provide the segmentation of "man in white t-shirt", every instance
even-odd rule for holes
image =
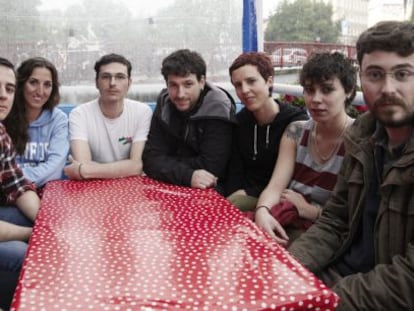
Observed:
[[[71,179],[108,178],[115,178],[142,174],[142,162],[141,157],[149,129],[152,115],[151,107],[143,103],[124,98],[131,84],[131,64],[125,57],[115,54],[107,54],[95,63],[96,79],[96,86],[100,94],[99,98],[74,108],[69,117],[69,126],[72,163],[65,168],[65,174]]]

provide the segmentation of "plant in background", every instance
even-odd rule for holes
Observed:
[[[366,105],[351,105],[353,104],[346,106],[346,111],[349,116],[355,119],[356,118],[363,113],[368,110],[368,109]]]
[[[294,105],[294,106],[303,107],[304,109],[305,105],[305,104],[303,96],[297,96],[289,94],[280,94],[279,98],[278,99],[282,102],[283,102]]]
[[[297,96],[289,94],[280,94],[278,99],[282,102],[296,106],[306,109],[306,108],[303,96]],[[367,106],[365,105],[348,105],[346,109],[347,114],[353,118],[355,118],[359,115],[367,111]]]

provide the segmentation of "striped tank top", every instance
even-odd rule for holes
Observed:
[[[289,188],[304,195],[307,201],[313,204],[318,204],[323,206],[330,196],[333,189],[336,183],[338,174],[342,163],[345,151],[344,143],[342,142],[336,152],[331,158],[322,164],[317,163],[313,158],[310,150],[312,141],[312,131],[314,124],[313,120],[310,119],[305,123],[304,130],[301,137],[298,141],[296,158],[294,174],[289,186]]]

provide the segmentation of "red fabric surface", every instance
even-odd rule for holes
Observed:
[[[287,201],[282,201],[271,208],[270,212],[275,219],[283,226],[290,226],[294,228],[301,229],[308,229],[313,223],[310,221],[299,216],[297,208],[291,202]]]
[[[339,298],[289,255],[287,251],[275,243],[214,190],[202,190],[179,187],[157,182],[145,177],[133,177],[124,179],[83,181],[54,181],[46,186],[41,206],[12,306],[12,310],[282,310],[334,310]]]

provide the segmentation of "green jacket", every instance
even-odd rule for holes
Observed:
[[[414,134],[407,145],[403,156],[388,170],[380,187],[381,202],[375,225],[374,237],[375,241],[375,268],[367,273],[359,273],[345,277],[334,286],[333,290],[342,298],[338,310],[414,310]],[[339,175],[337,184],[330,200],[326,203],[322,216],[309,230],[293,243],[289,250],[295,257],[314,273],[318,273],[344,254],[349,247],[353,238],[357,231],[364,207],[364,199],[372,173],[374,160],[373,153],[373,135],[375,131],[376,121],[369,112],[359,118],[346,134],[345,139],[346,155]]]

